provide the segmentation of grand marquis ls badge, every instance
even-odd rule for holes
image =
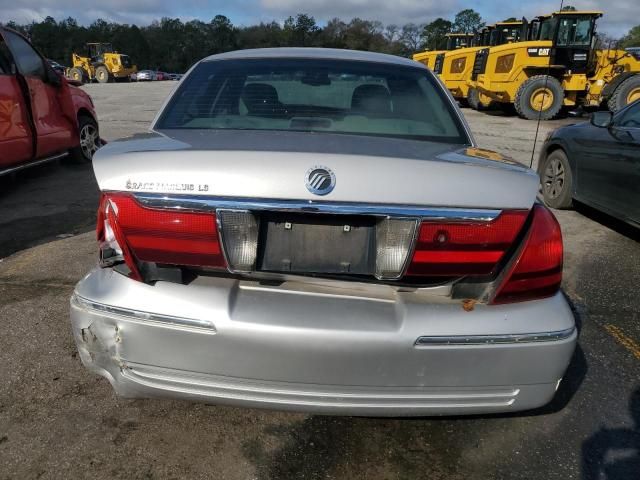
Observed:
[[[335,174],[329,168],[322,166],[314,166],[306,172],[306,188],[312,193],[318,195],[326,195],[334,189],[336,182]]]

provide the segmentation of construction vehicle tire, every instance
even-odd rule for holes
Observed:
[[[525,119],[532,120],[550,120],[557,116],[563,106],[564,92],[561,84],[556,78],[546,75],[537,75],[530,78],[523,82],[516,94],[514,102],[515,109],[519,116]]]
[[[83,70],[79,68],[75,67],[69,70],[69,77],[73,80],[84,83],[85,79],[85,74]]]
[[[468,94],[467,98],[467,102],[470,108],[474,110],[480,111],[480,110],[484,109],[484,105],[481,103],[479,94],[478,90],[474,88],[470,88]]]
[[[617,112],[629,104],[640,99],[640,75],[635,75],[623,81],[616,89],[609,99],[607,105],[610,111]]]
[[[98,81],[100,83],[109,83],[111,80],[111,75],[109,71],[106,66],[102,65],[99,66],[95,68],[95,77]]]

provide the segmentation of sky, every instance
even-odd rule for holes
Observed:
[[[0,21],[14,20],[19,23],[38,21],[49,15],[59,20],[72,16],[82,24],[88,24],[97,18],[124,23],[144,25],[162,17],[180,18],[184,20],[198,19],[208,21],[217,14],[227,15],[235,25],[248,25],[263,21],[282,21],[290,15],[301,13],[311,14],[321,24],[334,17],[349,20],[354,17],[380,21],[384,24],[427,23],[438,17],[452,19],[457,12],[465,8],[472,8],[479,12],[488,24],[510,17],[531,17],[559,9],[560,0],[473,0],[254,0],[51,0],[0,0]],[[572,5],[579,9],[603,10],[606,14],[599,22],[599,30],[615,37],[621,37],[632,27],[640,23],[638,0],[605,1],[601,0],[565,0],[565,5]]]

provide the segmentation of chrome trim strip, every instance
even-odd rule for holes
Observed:
[[[500,216],[501,210],[491,209],[480,209],[425,207],[408,205],[391,205],[360,203],[306,201],[300,200],[259,199],[245,198],[197,196],[189,196],[155,193],[145,193],[139,192],[134,194],[135,198],[143,205],[150,208],[171,209],[191,211],[207,211],[214,212],[218,209],[225,209],[259,211],[264,210],[286,212],[298,212],[353,215],[368,215],[384,217],[410,217],[431,220],[464,221],[489,222]]]
[[[204,330],[208,333],[216,333],[216,329],[211,322],[197,319],[173,316],[147,312],[127,308],[117,307],[96,302],[89,300],[75,293],[71,296],[71,302],[82,308],[95,311],[104,314],[115,315],[125,317],[130,320],[136,321],[153,322],[167,326],[174,326],[196,328],[199,330]]]
[[[20,165],[3,170],[0,170],[0,176],[1,176],[32,167],[36,166],[57,160],[68,156],[68,152],[64,152],[66,153],[59,154],[49,157],[31,162],[22,164]]]
[[[425,336],[419,337],[416,341],[415,346],[420,347],[445,346],[480,345],[507,344],[550,342],[563,340],[571,337],[576,331],[575,326],[564,330],[548,332],[519,334],[487,335],[478,335],[430,336]]]

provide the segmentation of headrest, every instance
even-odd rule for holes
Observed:
[[[356,110],[368,114],[391,114],[391,98],[390,93],[386,87],[382,85],[370,85],[360,85],[353,91],[351,106],[352,110]]]

